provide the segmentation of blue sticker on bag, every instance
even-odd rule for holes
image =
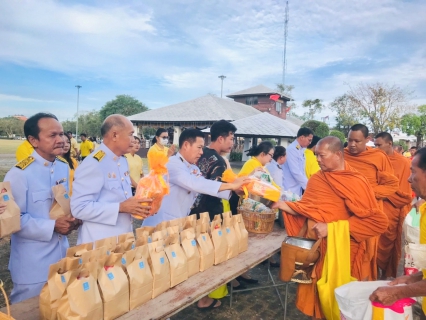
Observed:
[[[82,264],[83,263],[82,258],[79,258],[79,264]]]
[[[229,234],[230,233],[230,229],[228,228],[226,228],[226,232]]]
[[[173,250],[171,253],[173,258],[176,258],[176,254]]]
[[[150,236],[148,238],[148,243],[152,243],[152,240]]]
[[[126,263],[126,259],[124,258],[122,258],[121,261],[124,266]]]
[[[139,263],[139,268],[142,269],[144,268],[144,262],[142,261],[140,262]]]
[[[83,290],[86,291],[90,289],[89,283],[88,282],[84,282],[83,285]]]
[[[61,276],[61,282],[64,283],[66,282],[65,278],[62,274]]]
[[[196,246],[196,242],[193,238],[193,240],[191,240],[191,244],[192,246]]]
[[[206,241],[206,238],[203,234],[202,237],[203,241]]]
[[[161,257],[160,260],[160,264],[164,264],[165,262],[165,261],[164,257]]]
[[[5,194],[7,195],[3,195],[3,200],[5,201],[9,201],[10,200],[9,195]]]
[[[108,255],[110,255],[110,251],[109,250],[105,253]]]
[[[108,278],[111,280],[115,279],[114,278],[114,274],[110,272],[110,273],[107,274]]]
[[[219,237],[220,236],[222,236],[222,231],[220,229],[218,232]]]
[[[64,197],[65,199],[69,199],[69,195],[66,193],[65,192]]]
[[[132,243],[131,249],[133,249],[131,250],[135,249],[135,243]]]

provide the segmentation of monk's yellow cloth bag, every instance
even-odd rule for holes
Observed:
[[[324,314],[327,320],[340,320],[340,312],[338,304],[335,297],[334,289],[352,281],[356,281],[356,278],[351,277],[350,256],[350,242],[349,223],[346,219],[340,221],[328,223],[327,248],[321,278],[318,280],[317,285],[321,307]]]

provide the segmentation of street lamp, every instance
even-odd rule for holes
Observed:
[[[217,77],[221,79],[221,97],[222,99],[223,87],[223,80],[227,77],[223,75]]]
[[[74,87],[76,87],[78,91],[77,100],[77,112],[76,129],[76,139],[78,139],[78,129],[79,107],[79,91],[82,86],[81,85],[77,85]]]

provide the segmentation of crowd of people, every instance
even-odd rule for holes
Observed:
[[[392,135],[384,131],[376,135],[374,141],[375,147],[368,147],[369,135],[368,128],[361,124],[352,126],[347,138],[347,147],[336,137],[319,138],[308,128],[300,128],[294,141],[287,148],[264,141],[251,147],[247,152],[250,157],[238,174],[239,178],[231,183],[221,182],[221,176],[230,166],[226,156],[233,149],[236,126],[224,120],[214,123],[210,130],[211,142],[206,147],[203,133],[196,129],[185,129],[179,137],[179,148],[167,147],[169,140],[167,129],[158,128],[150,151],[162,152],[170,158],[167,165],[171,193],[164,197],[159,211],[154,215],[149,215],[151,199],[136,199],[134,195],[138,182],[143,176],[143,161],[137,153],[141,142],[135,135],[132,123],[122,115],[110,115],[101,126],[102,143],[97,147],[82,133],[80,147],[71,132],[64,133],[61,125],[53,114],[39,113],[26,120],[24,127],[26,140],[17,151],[18,163],[6,174],[5,181],[10,181],[15,200],[21,210],[21,230],[11,236],[11,251],[9,267],[13,283],[11,302],[16,303],[38,295],[47,278],[49,266],[62,258],[68,246],[67,234],[78,229],[77,244],[86,243],[132,231],[132,213],[144,217],[143,226],[154,226],[161,222],[208,211],[211,217],[229,210],[236,213],[242,186],[253,172],[260,170],[270,175],[272,184],[277,188],[291,192],[300,197],[300,201],[278,201],[271,206],[280,210],[288,236],[296,236],[306,224],[305,237],[315,239],[328,237],[328,223],[345,220],[349,226],[351,276],[361,281],[393,278],[391,286],[379,288],[369,298],[387,305],[405,297],[426,295],[426,283],[421,272],[408,276],[396,277],[401,256],[402,224],[413,204],[422,212],[420,242],[426,244],[426,205],[419,206],[426,197],[426,148],[410,151],[411,158],[404,157],[393,143]],[[311,275],[312,283],[298,285],[296,305],[304,314],[319,319],[324,318],[316,285],[322,273],[328,241],[321,241],[320,256]],[[71,196],[72,218],[48,219],[52,199],[51,187],[63,183]],[[224,290],[219,289],[198,301],[198,307],[204,309],[219,307]],[[230,283],[235,287],[244,288],[244,283],[258,283],[249,273],[245,273]],[[271,261],[272,266],[279,266],[278,262]],[[0,202],[0,213],[5,209]],[[407,284],[403,287],[394,285],[402,283]]]

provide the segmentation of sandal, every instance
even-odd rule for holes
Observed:
[[[245,278],[241,276],[236,277],[237,281],[241,282],[241,281],[245,282],[249,284],[256,284],[260,281],[259,280],[250,278]]]
[[[216,306],[217,302],[221,302],[219,301],[221,300],[213,299],[212,303],[209,306],[205,307],[199,307],[197,304],[197,308],[201,311],[205,311],[214,309],[220,306],[221,305]]]

